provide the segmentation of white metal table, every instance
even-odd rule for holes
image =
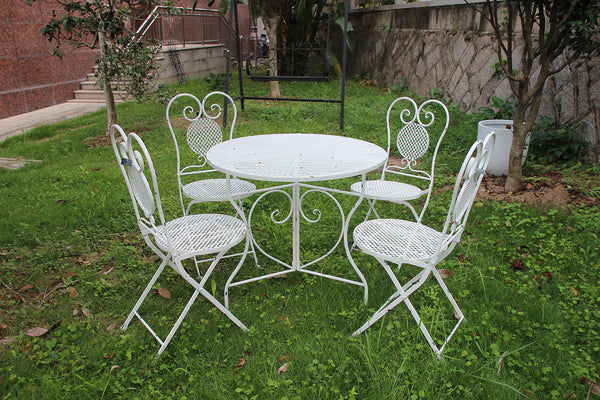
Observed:
[[[360,286],[365,289],[365,303],[368,296],[367,283],[359,269],[351,262],[353,268],[359,277],[359,282],[306,269],[311,265],[328,256],[344,241],[346,251],[349,255],[347,234],[349,219],[344,217],[343,209],[332,193],[342,193],[360,197],[349,214],[350,216],[362,201],[363,193],[356,193],[318,186],[309,183],[339,179],[361,175],[364,183],[366,173],[383,166],[387,159],[387,152],[379,146],[362,140],[341,136],[314,134],[289,133],[241,137],[219,143],[210,149],[206,155],[207,161],[213,168],[228,175],[253,180],[287,183],[278,186],[256,191],[260,195],[254,202],[248,214],[248,224],[250,228],[250,236],[256,249],[269,258],[285,267],[284,270],[245,280],[233,282],[239,267],[232,273],[225,287],[225,301],[227,306],[228,298],[228,288],[294,271],[303,272]],[[300,218],[313,223],[320,219],[320,212],[316,211],[316,217],[312,219],[305,215],[302,209],[302,202],[305,195],[312,192],[318,192],[329,196],[336,204],[341,214],[342,228],[336,243],[328,252],[314,260],[303,264],[300,258]],[[290,212],[280,221],[275,220],[275,215],[279,215],[278,211],[271,215],[271,220],[276,223],[282,223],[292,218],[292,262],[289,264],[272,256],[257,243],[251,232],[252,216],[256,206],[265,196],[275,192],[284,193],[290,200]],[[292,195],[287,194],[286,188],[291,188]],[[301,195],[301,188],[307,189]]]

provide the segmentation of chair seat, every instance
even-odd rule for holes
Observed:
[[[223,179],[209,179],[192,182],[183,186],[182,190],[185,196],[194,200],[207,201],[225,201],[229,200],[227,189],[226,179],[222,178]],[[256,186],[252,183],[244,180],[236,179],[231,179],[231,188],[232,198],[235,200],[243,199],[250,196],[256,190]]]
[[[228,215],[216,214],[194,214],[175,219],[166,223],[171,239],[171,247],[167,246],[166,238],[163,231],[163,226],[158,226],[155,235],[156,244],[165,251],[171,251],[180,256],[185,254],[187,258],[196,255],[219,253],[222,249],[227,249],[239,243],[245,238],[246,232],[246,225],[239,219]]]
[[[365,197],[376,200],[392,201],[399,200],[406,201],[416,199],[422,196],[426,192],[417,186],[395,181],[379,180],[365,181]],[[351,190],[357,193],[361,193],[362,182],[357,182],[351,185]]]
[[[364,252],[378,258],[398,263],[411,262],[428,262],[434,255],[439,254],[436,250],[443,234],[422,224],[404,220],[390,219],[376,219],[361,223],[354,230],[354,240],[357,246]]]

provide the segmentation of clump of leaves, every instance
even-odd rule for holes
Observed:
[[[225,73],[220,73],[216,74],[214,73],[210,73],[210,74],[203,78],[203,80],[209,84],[212,90],[224,90],[227,76]]]
[[[491,101],[491,106],[485,107],[480,107],[479,110],[482,114],[485,119],[512,119],[513,114],[516,110],[516,101],[508,101],[496,96],[492,96]]]
[[[388,88],[388,93],[392,94],[397,96],[404,95],[408,92],[408,87],[407,78],[403,77],[400,82],[396,82]]]
[[[581,140],[580,134],[577,131],[575,126],[558,126],[550,117],[544,116],[536,123],[536,129],[532,131],[529,151],[531,155],[541,162],[550,164],[555,163],[562,163],[578,161],[585,150],[587,146],[587,142]]]

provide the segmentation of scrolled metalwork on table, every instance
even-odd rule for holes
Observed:
[[[296,201],[294,195],[282,189],[289,188],[299,191],[303,184],[292,184],[277,188],[268,190],[257,197],[248,213],[248,224],[252,233],[252,221],[256,208],[266,196],[279,193],[284,195],[290,203],[288,212],[282,213],[280,209],[275,209],[269,213],[269,219],[276,224],[284,224],[294,217],[294,209],[297,209],[297,216],[307,222],[313,224],[318,223],[322,217],[321,209],[315,208],[311,211],[314,217],[306,213],[303,207],[305,196],[316,193],[323,194],[333,201],[339,212],[342,223],[340,227],[340,232],[334,245],[324,254],[315,259],[296,267],[300,269],[318,262],[330,255],[340,244],[343,238],[344,230],[345,214],[341,205],[335,197],[325,189],[320,189],[310,188],[299,195]],[[290,265],[283,261],[278,259],[263,249],[252,235],[251,238],[255,247],[264,255],[270,259],[282,265],[292,268]],[[283,214],[284,218],[277,218]]]

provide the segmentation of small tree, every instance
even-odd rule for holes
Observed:
[[[53,54],[61,58],[65,54],[61,49],[63,44],[67,43],[77,48],[85,47],[100,50],[100,54],[96,61],[98,67],[95,73],[98,79],[98,84],[103,88],[106,102],[108,122],[108,128],[117,121],[114,93],[112,88],[114,84],[121,82],[124,89],[136,99],[141,99],[147,94],[150,79],[158,67],[154,54],[161,48],[159,44],[147,44],[131,40],[134,33],[128,27],[127,21],[134,6],[164,2],[149,0],[53,0],[63,8],[64,12],[61,16],[51,18],[41,32],[49,41],[57,43]],[[40,0],[26,0],[30,4]]]
[[[292,7],[294,0],[252,0],[252,6],[253,10],[256,14],[261,16],[263,21],[269,42],[269,51],[268,55],[269,63],[269,74],[272,76],[278,76],[277,53],[276,51],[278,42],[277,29],[282,11]],[[281,97],[278,80],[270,80],[270,93],[271,97]]]
[[[498,68],[507,79],[511,90],[516,99],[516,110],[513,116],[514,129],[512,143],[509,156],[509,169],[505,187],[506,192],[512,192],[518,189],[522,175],[522,155],[527,133],[533,128],[541,105],[544,85],[547,79],[558,72],[577,59],[598,49],[597,37],[600,14],[600,2],[595,0],[486,0],[481,11],[485,19],[491,24],[497,44]]]

